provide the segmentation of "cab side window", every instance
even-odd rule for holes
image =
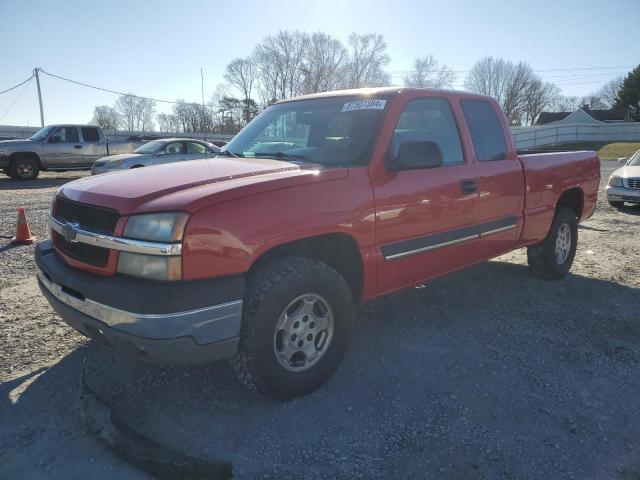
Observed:
[[[481,162],[503,160],[507,158],[507,148],[502,127],[494,108],[489,102],[482,100],[462,100],[461,105],[472,139],[477,160]]]
[[[443,166],[465,163],[457,127],[449,103],[443,98],[426,98],[411,101],[406,104],[400,116],[390,143],[389,159],[390,163],[397,157],[401,144],[405,142],[428,141],[437,143],[443,153]]]
[[[58,127],[49,138],[52,143],[79,143],[79,138],[78,131],[76,127]]]
[[[161,154],[165,154],[169,155],[174,154],[181,154],[185,153],[185,149],[184,144],[183,142],[173,142],[168,144],[167,144],[164,149],[159,153]]]

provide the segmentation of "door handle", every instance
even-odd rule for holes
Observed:
[[[468,195],[466,194],[471,194],[477,192],[477,179],[473,178],[471,179],[465,179],[461,180],[461,190],[463,194]]]
[[[76,149],[80,149],[83,147],[80,145],[75,145],[74,148]]]

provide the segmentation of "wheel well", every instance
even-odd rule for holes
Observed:
[[[572,209],[576,215],[577,218],[580,218],[582,214],[584,201],[584,196],[583,191],[579,188],[574,188],[564,192],[560,197],[558,201],[556,206],[556,210],[562,207],[568,207]]]
[[[361,299],[364,281],[362,259],[356,242],[350,235],[339,233],[333,233],[303,239],[279,245],[265,252],[256,259],[249,270],[249,274],[274,259],[294,256],[312,258],[322,261],[333,268],[342,276],[349,287],[355,303]]]
[[[32,152],[15,152],[10,155],[10,161],[12,160],[16,160],[20,158],[29,158],[35,161],[40,169],[42,169],[42,165],[39,157],[36,153]]]

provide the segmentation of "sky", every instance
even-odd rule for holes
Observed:
[[[387,68],[396,84],[401,84],[403,73],[411,69],[415,57],[429,54],[459,73],[456,84],[463,84],[465,74],[480,57],[491,56],[526,62],[545,80],[557,83],[565,95],[584,96],[640,63],[640,0],[391,0],[305,0],[207,1],[194,0],[124,1],[40,1],[0,0],[0,92],[28,78],[36,66],[56,75],[118,91],[171,100],[201,101],[201,67],[204,75],[205,96],[208,102],[217,85],[224,83],[224,68],[231,59],[248,55],[262,38],[281,29],[325,32],[345,42],[351,32],[383,34],[391,61]],[[75,85],[41,74],[45,123],[89,123],[95,105],[113,105],[118,96]],[[0,96],[0,125],[40,125],[35,80]],[[171,105],[157,104],[158,113],[169,111]]]

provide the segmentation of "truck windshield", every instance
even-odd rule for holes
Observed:
[[[48,126],[49,127],[44,127],[39,130],[33,135],[29,138],[30,140],[41,141],[45,140],[51,131],[54,127]]]
[[[134,150],[133,153],[148,154],[154,153],[162,147],[166,143],[162,141],[151,141],[142,145]]]
[[[252,121],[222,149],[221,155],[251,157],[268,157],[281,158],[291,161],[309,162],[327,165],[363,164],[367,162],[376,127],[388,101],[383,98],[350,97],[324,98],[287,102],[271,106]]]

